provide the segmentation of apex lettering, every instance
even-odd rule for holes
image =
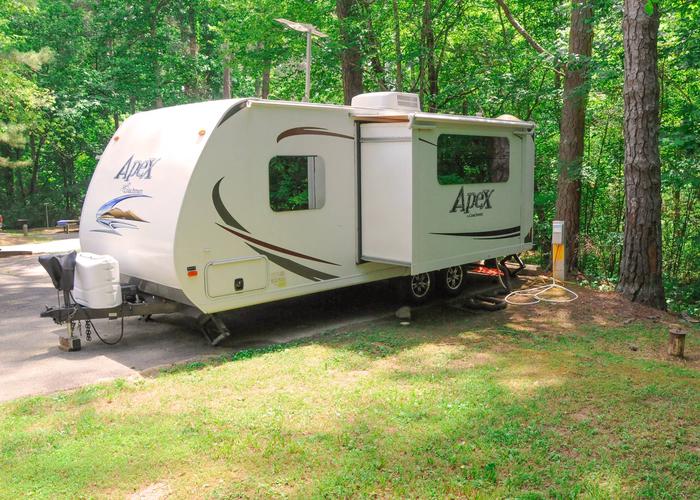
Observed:
[[[134,160],[134,155],[132,155],[125,163],[114,178],[117,179],[122,178],[125,182],[134,177],[141,179],[151,179],[152,168],[160,161],[160,158],[150,158],[142,160]]]
[[[450,212],[453,213],[459,211],[469,215],[471,209],[476,209],[480,210],[492,208],[490,198],[495,190],[493,189],[485,189],[479,192],[470,192],[465,194],[464,187],[461,187],[457,197]]]

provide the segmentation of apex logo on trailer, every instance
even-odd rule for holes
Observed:
[[[453,213],[459,211],[469,215],[472,209],[480,210],[491,209],[492,207],[490,197],[494,193],[495,189],[485,189],[479,192],[469,192],[465,194],[464,187],[461,187],[450,213]]]
[[[134,154],[132,154],[130,158],[124,164],[114,178],[115,180],[120,178],[127,181],[133,177],[141,179],[151,179],[152,169],[161,158],[151,158],[140,160],[134,160]]]

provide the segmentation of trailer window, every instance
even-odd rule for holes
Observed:
[[[269,189],[270,205],[273,211],[292,211],[322,208],[325,202],[325,177],[322,159],[313,155],[307,156],[276,156],[269,161]]]
[[[438,137],[437,150],[437,174],[439,185],[488,183],[507,182],[509,175],[509,140],[505,137],[475,136],[451,134],[442,134]]]

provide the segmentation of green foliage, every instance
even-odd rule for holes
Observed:
[[[270,206],[275,211],[289,211],[309,208],[309,181],[308,170],[309,156],[278,156],[270,159],[269,166]]]
[[[313,23],[330,36],[313,42],[312,101],[338,103],[344,98],[339,58],[343,48],[334,2],[282,1],[160,0],[69,2],[65,0],[0,0],[0,210],[10,228],[20,216],[38,226],[44,219],[44,203],[49,203],[51,220],[78,216],[85,191],[98,156],[118,125],[130,114],[155,107],[222,98],[222,68],[230,67],[233,96],[262,95],[263,75],[269,75],[269,98],[299,100],[303,94],[304,37],[274,22],[279,17]],[[425,3],[405,0],[355,1],[345,28],[362,54],[365,91],[396,89],[419,93],[424,108],[443,112],[492,116],[508,113],[536,122],[535,242],[539,260],[546,264],[556,194],[562,79],[553,69],[566,60],[571,1],[507,0],[511,12],[549,54],[539,54],[512,28],[494,0],[429,3],[434,46],[431,52],[425,32]],[[667,283],[691,284],[700,279],[700,35],[700,4],[683,0],[649,1],[645,5],[660,10],[659,67],[661,83],[661,138],[664,257]],[[587,112],[586,150],[579,174],[582,184],[580,269],[593,280],[614,278],[618,272],[624,219],[623,138],[623,52],[619,3],[606,0],[594,4],[594,44]],[[307,204],[303,189],[295,188],[291,178],[279,184],[289,209]],[[434,61],[436,93],[430,88],[428,61]],[[457,171],[448,180],[457,181]]]

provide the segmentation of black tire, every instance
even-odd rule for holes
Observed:
[[[413,304],[417,305],[425,303],[430,299],[434,292],[436,279],[435,278],[435,273],[431,272],[408,276],[405,280],[405,287],[408,300]]]
[[[443,294],[449,297],[456,297],[461,293],[465,285],[466,277],[466,272],[463,266],[454,266],[439,271],[437,277],[438,284],[440,289]]]

